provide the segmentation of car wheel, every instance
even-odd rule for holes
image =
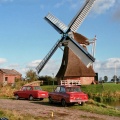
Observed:
[[[82,106],[84,105],[84,102],[80,102],[82,103],[78,105]]]
[[[52,98],[50,96],[49,98],[49,103],[52,104],[53,102]]]
[[[65,107],[67,106],[67,104],[65,100],[63,98],[61,101],[62,106]]]
[[[41,101],[45,98],[41,98],[39,100]]]
[[[15,95],[15,99],[18,100],[19,98],[19,96],[17,95]]]
[[[34,100],[33,96],[31,95],[30,94],[29,99],[30,101]]]

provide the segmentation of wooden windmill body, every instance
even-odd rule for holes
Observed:
[[[64,51],[62,61],[61,66],[56,76],[57,79],[60,83],[60,80],[80,80],[81,84],[81,85],[85,85],[94,83],[96,74],[95,73],[92,66],[91,66],[88,68],[84,65],[82,61],[78,58],[71,49],[68,48],[70,47],[64,47]],[[87,47],[86,46],[90,44],[87,40],[87,38],[82,35],[77,33],[73,33],[74,37],[75,40],[80,44],[82,44],[80,45],[84,47],[83,48],[87,50]]]

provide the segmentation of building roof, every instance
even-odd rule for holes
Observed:
[[[56,76],[57,78],[70,77],[94,77],[95,75],[95,73],[92,67],[87,68],[83,63],[72,51],[73,50],[71,50],[67,47],[65,47],[64,52],[62,63],[60,68]]]
[[[9,75],[23,75],[17,71],[13,69],[0,69],[0,71],[1,71],[6,74]]]
[[[77,33],[73,33],[74,37],[74,38],[79,44],[83,44],[88,45],[90,44],[87,37],[86,37],[81,34]]]

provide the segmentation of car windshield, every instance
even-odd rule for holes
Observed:
[[[81,92],[81,91],[80,87],[67,87],[66,90],[66,92]]]
[[[42,90],[40,86],[35,86],[34,85],[33,90]]]

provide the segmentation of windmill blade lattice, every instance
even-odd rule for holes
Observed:
[[[61,34],[65,32],[68,28],[66,25],[57,18],[51,14],[49,12],[47,16],[45,16],[45,20],[49,23]]]
[[[58,40],[49,52],[39,64],[36,68],[37,72],[39,73],[43,68],[48,61],[52,56],[59,46],[59,45],[61,42],[61,40]]]
[[[82,8],[82,10],[81,8],[73,19],[68,26],[69,28],[70,29],[74,32],[76,32],[78,28],[81,24],[91,9],[92,6],[95,0],[86,0],[86,2]]]

